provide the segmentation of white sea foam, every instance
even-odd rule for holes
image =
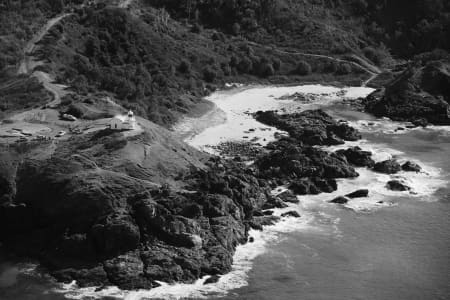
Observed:
[[[450,132],[450,126],[442,126],[432,125],[425,127],[411,127],[413,123],[407,122],[403,122],[393,121],[387,118],[382,118],[373,120],[374,119],[352,121],[348,121],[348,124],[361,132],[366,133],[364,132],[370,133],[381,132],[385,134],[404,134],[408,133],[412,131],[427,132],[437,132],[443,135],[449,136]]]
[[[365,120],[349,121],[348,124],[361,132],[381,132],[387,134],[403,134],[413,130],[417,130],[419,127],[409,128],[407,127],[411,125],[409,122],[396,122],[388,119],[382,118],[384,119],[369,120]]]
[[[373,143],[363,139],[357,141],[351,142],[346,142],[345,144],[327,147],[323,147],[323,149],[329,151],[333,152],[342,149],[346,149],[350,147],[354,147],[357,146],[366,151],[370,151],[372,154],[372,159],[376,162],[378,162],[394,158],[397,159],[401,159],[404,154],[404,152],[389,147],[388,145],[379,143]]]
[[[329,151],[334,151],[354,146],[358,146],[363,150],[372,152],[372,157],[374,161],[378,162],[394,158],[401,164],[411,159],[422,167],[422,172],[406,172],[402,171],[393,175],[378,173],[372,171],[366,168],[357,168],[357,172],[361,175],[353,179],[344,179],[338,180],[338,191],[330,194],[330,200],[337,196],[341,196],[361,188],[365,188],[369,189],[370,193],[369,197],[353,199],[345,206],[359,211],[370,210],[388,205],[392,205],[396,197],[401,196],[407,196],[426,201],[430,201],[437,200],[432,196],[438,189],[446,185],[447,183],[440,169],[422,162],[407,157],[405,153],[389,147],[388,145],[372,143],[365,140],[361,140],[354,142],[348,142],[342,145],[327,147],[322,148]],[[386,188],[387,181],[398,180],[411,188],[411,190],[402,192],[396,191],[392,191]]]

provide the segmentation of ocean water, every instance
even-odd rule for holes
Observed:
[[[217,284],[203,285],[204,278],[193,284],[164,285],[150,291],[125,292],[112,287],[100,291],[77,288],[76,283],[61,286],[39,272],[35,265],[28,263],[0,263],[0,299],[129,299],[343,299],[408,299],[450,299],[450,127],[398,130],[408,125],[384,119],[376,119],[369,115],[355,111],[341,102],[343,97],[356,98],[371,92],[368,88],[351,88],[343,89],[315,85],[295,87],[258,87],[214,93],[210,98],[226,116],[222,122],[216,122],[210,127],[188,138],[187,142],[200,149],[211,152],[209,146],[228,140],[248,140],[248,129],[255,128],[254,137],[270,140],[275,130],[254,122],[248,114],[260,109],[277,109],[281,111],[297,111],[314,108],[322,108],[337,118],[346,120],[362,132],[363,140],[346,144],[345,147],[357,145],[374,153],[374,159],[378,161],[393,157],[401,161],[411,160],[420,164],[425,171],[421,173],[402,172],[396,175],[378,174],[362,168],[358,170],[361,177],[339,181],[339,190],[333,193],[299,197],[300,203],[274,213],[278,215],[285,211],[297,210],[302,218],[285,218],[274,226],[266,227],[263,232],[251,231],[256,241],[238,247],[232,272],[221,277]],[[359,188],[369,188],[370,194],[368,198],[354,199],[345,206],[330,204],[329,200]],[[296,92],[321,94],[315,102],[303,104],[288,100],[275,100],[280,96]],[[394,178],[401,180],[413,188],[411,192],[392,192],[385,188],[386,182]],[[339,147],[324,148],[332,152]]]

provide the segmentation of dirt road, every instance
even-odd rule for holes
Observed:
[[[59,23],[61,20],[70,15],[66,13],[55,17],[49,20],[43,27],[26,45],[23,51],[24,53],[24,57],[18,69],[17,74],[31,74],[39,80],[44,86],[47,90],[53,94],[54,98],[47,106],[53,107],[59,104],[62,96],[64,96],[67,92],[64,91],[66,86],[59,84],[52,83],[54,80],[50,74],[40,71],[33,71],[37,66],[45,64],[44,62],[35,58],[34,54],[39,46],[38,44],[49,31],[52,27]]]

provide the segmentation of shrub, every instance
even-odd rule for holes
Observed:
[[[330,73],[334,73],[336,72],[338,67],[338,63],[332,59],[324,64],[324,66],[323,70],[326,72]]]
[[[216,79],[217,75],[215,71],[209,66],[208,66],[203,69],[203,77],[206,82],[212,82]]]
[[[251,72],[253,68],[253,64],[251,60],[249,58],[245,57],[244,58],[240,60],[237,66],[238,71],[242,73],[251,73]]]
[[[231,68],[229,64],[225,62],[222,62],[221,64],[221,68],[225,76],[230,76],[231,74]]]
[[[352,66],[350,64],[346,63],[342,63],[338,65],[336,72],[339,75],[346,75],[351,73],[352,71]]]
[[[440,49],[434,49],[433,51],[429,52],[422,53],[418,55],[414,56],[413,61],[418,61],[424,64],[430,61],[444,59],[450,59],[450,55],[446,50]]]
[[[191,66],[189,62],[186,60],[182,60],[179,65],[178,67],[178,71],[185,74],[189,74],[191,70]]]
[[[364,56],[370,60],[372,62],[377,65],[381,65],[383,61],[385,54],[378,50],[371,47],[367,47],[363,49]]]
[[[237,67],[238,63],[239,63],[238,58],[234,55],[232,56],[231,56],[229,64],[232,67]]]
[[[277,58],[274,58],[272,61],[272,65],[275,71],[279,71],[281,68],[281,60]]]
[[[312,72],[311,67],[306,61],[300,61],[297,65],[295,70],[295,74],[303,76],[308,75]]]
[[[351,50],[349,51],[348,47],[339,43],[332,46],[331,51],[334,54],[344,54],[350,52]]]
[[[196,23],[192,26],[191,31],[191,32],[195,33],[199,33],[198,34],[202,32],[203,29],[201,25],[197,23]]]
[[[224,34],[220,32],[214,32],[211,37],[213,41],[218,41],[225,42],[226,40],[226,38]]]
[[[241,31],[241,27],[238,23],[234,23],[232,26],[232,34],[235,35],[239,35]]]
[[[367,12],[368,4],[366,0],[352,0],[350,4],[354,12],[359,14]]]
[[[251,48],[247,43],[243,43],[239,45],[239,50],[244,51],[242,52],[246,52],[244,53],[248,55],[253,55],[254,53],[252,46]]]
[[[255,71],[256,75],[257,75],[261,77],[268,77],[274,75],[275,71],[274,68],[270,62],[269,62],[265,59],[261,59],[259,63],[258,63]]]

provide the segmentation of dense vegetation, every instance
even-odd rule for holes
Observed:
[[[315,46],[320,46],[315,51],[331,51],[338,54],[361,50],[367,58],[378,64],[382,64],[387,49],[383,47],[384,43],[396,56],[407,57],[423,52],[431,51],[437,48],[450,49],[450,2],[443,0],[389,0],[316,0],[302,1],[276,0],[254,0],[250,1],[238,0],[231,1],[223,0],[191,0],[187,1],[165,0],[145,0],[153,5],[163,6],[176,16],[181,17],[216,28],[220,28],[232,34],[243,34],[255,40],[268,41],[280,45],[310,49]]]
[[[266,81],[283,83],[297,81],[337,81],[359,84],[369,75],[346,60],[367,63],[389,68],[393,62],[389,52],[395,56],[409,59],[415,55],[418,61],[427,61],[436,56],[442,57],[449,48],[449,4],[443,0],[412,1],[358,0],[307,0],[303,1],[285,0],[135,0],[130,9],[117,8],[112,0],[103,4],[82,6],[83,0],[10,0],[0,3],[0,76],[7,80],[14,76],[25,45],[49,18],[63,12],[73,13],[52,29],[42,42],[43,48],[39,55],[46,60],[45,70],[80,94],[88,97],[98,91],[104,91],[124,106],[160,124],[169,125],[181,115],[199,110],[200,98],[216,87],[226,82]],[[314,57],[301,54],[320,54],[340,59],[340,61],[322,57]]]
[[[51,61],[51,69],[55,71],[58,81],[66,83],[81,94],[87,94],[102,90],[112,93],[122,105],[155,122],[166,125],[173,123],[179,115],[196,110],[201,98],[206,92],[227,81],[271,80],[281,82],[312,78],[329,80],[352,73],[356,84],[368,75],[359,69],[329,59],[305,57],[286,53],[280,53],[252,43],[241,37],[233,37],[213,29],[204,29],[199,26],[187,26],[172,19],[164,8],[157,9],[145,5],[140,7],[139,17],[121,8],[98,6],[79,9],[51,31],[46,40],[43,55]],[[299,65],[305,66],[306,70],[299,72]]]
[[[366,14],[362,16],[366,17],[366,30],[368,34],[379,40],[384,42],[391,50],[396,55],[407,58],[423,52],[428,52],[438,48],[448,50],[450,49],[450,2],[446,0],[397,0],[393,1],[371,0],[354,0]],[[356,13],[361,13],[361,11],[356,11]]]

